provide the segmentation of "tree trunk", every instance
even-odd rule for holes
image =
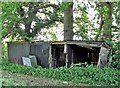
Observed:
[[[105,21],[103,27],[103,37],[102,35],[103,40],[111,40],[112,36],[112,32],[111,34],[112,30],[111,31],[112,23],[112,17],[113,7],[113,3],[111,2],[104,2],[105,4],[104,5],[108,7],[107,16],[105,16]]]
[[[67,40],[73,40],[73,3],[71,2],[68,2],[68,4],[71,3],[70,4],[66,9],[64,12],[64,38],[65,42]],[[66,3],[67,3],[67,2],[66,1]]]
[[[99,29],[98,33],[95,38],[96,41],[98,41],[99,37],[101,34],[102,29],[104,24],[103,15],[101,14],[102,15],[101,18]]]
[[[64,41],[73,40],[73,2],[65,2],[69,4],[69,6],[65,9],[64,14]],[[65,53],[66,57],[66,67],[70,66],[71,62],[71,61],[72,57],[71,59],[72,55],[71,57],[72,53],[72,50],[70,46],[68,44],[67,46],[67,53]]]

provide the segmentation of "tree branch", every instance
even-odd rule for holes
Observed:
[[[99,29],[98,33],[95,38],[96,42],[97,41],[101,33],[102,28],[104,23],[103,16],[101,16],[101,19]]]

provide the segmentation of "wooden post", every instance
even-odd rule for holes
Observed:
[[[67,48],[67,44],[64,44],[64,51],[66,62],[66,69],[68,66],[68,54],[67,51],[68,53]]]
[[[66,69],[68,66],[68,54],[66,54]]]
[[[49,67],[52,67],[52,45],[50,45],[49,50]]]
[[[73,65],[74,63],[73,59],[74,57],[74,53],[72,49],[72,60],[71,61]]]
[[[68,53],[67,52],[67,44],[64,44],[64,54]]]
[[[56,53],[55,55],[56,50],[55,49],[51,49],[53,50],[52,53],[53,51],[52,56],[52,66],[55,67],[56,67],[57,64],[56,59]]]

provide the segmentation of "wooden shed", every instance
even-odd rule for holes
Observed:
[[[36,56],[37,60],[37,64],[43,67],[58,67],[63,66],[68,67],[72,64],[81,63],[88,62],[86,63],[91,64],[98,65],[98,62],[101,63],[101,61],[99,61],[101,53],[100,55],[100,53],[101,47],[105,47],[106,49],[110,50],[110,46],[104,42],[102,41],[65,41],[47,42],[42,42],[38,41],[40,42],[30,42],[32,43],[24,42],[8,42],[8,58],[9,62],[23,64],[21,59],[23,56],[27,56],[32,55]],[[107,57],[109,56],[107,55],[106,55]],[[106,62],[106,59],[105,60]]]

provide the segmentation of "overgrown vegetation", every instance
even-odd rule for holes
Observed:
[[[107,67],[103,69],[99,69],[91,65],[92,66],[80,67],[66,68],[62,67],[56,68],[48,68],[48,69],[40,67],[41,66],[35,67],[37,68],[31,67],[26,67],[21,65],[8,63],[6,59],[3,59],[3,63],[0,65],[2,65],[2,69],[5,70],[9,71],[13,73],[18,73],[30,75],[39,77],[52,78],[61,80],[66,81],[71,81],[76,84],[79,83],[84,83],[92,85],[109,85],[118,86],[118,84],[120,80],[118,76],[119,76],[120,72],[118,69],[114,69],[110,68]]]
[[[120,42],[109,42],[109,43],[112,47],[112,54],[110,55],[109,62],[109,66],[112,67],[120,69]]]
[[[14,82],[14,81],[10,79],[8,79],[2,78],[0,81],[2,82],[2,86],[26,86],[28,85],[23,82],[15,83]]]

